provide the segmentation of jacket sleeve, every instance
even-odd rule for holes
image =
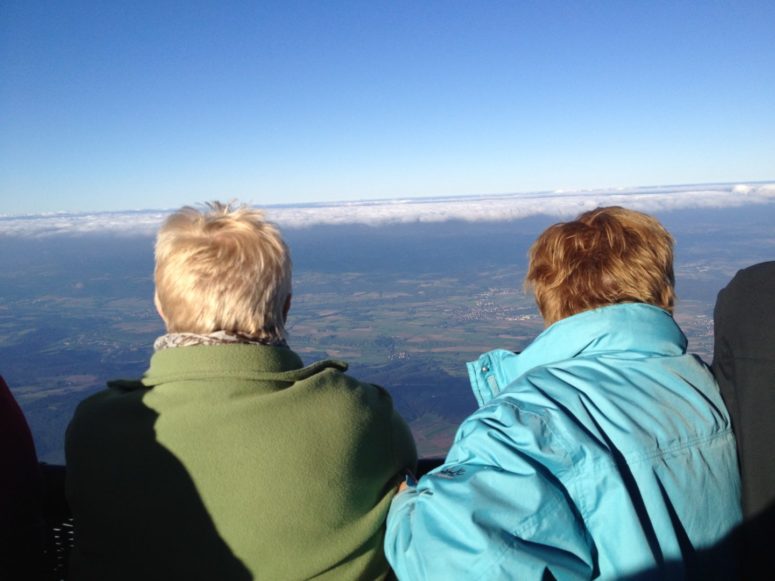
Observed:
[[[545,443],[548,426],[540,415],[508,404],[499,403],[481,409],[463,423],[444,465],[422,478],[416,488],[411,488],[393,498],[387,526],[385,551],[389,562],[400,579],[490,579],[495,578],[542,579],[547,571],[563,579],[590,578],[594,571],[593,547],[581,517],[568,497],[566,488],[554,474],[572,467],[572,459],[561,450]]]

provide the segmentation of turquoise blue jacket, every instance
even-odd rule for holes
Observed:
[[[392,500],[386,537],[386,556],[400,579],[542,579],[547,572],[559,579],[619,578],[631,575],[682,576],[684,564],[700,549],[716,544],[741,518],[739,473],[730,419],[713,378],[701,360],[686,353],[687,340],[668,312],[646,304],[621,304],[584,312],[551,325],[520,355],[497,349],[468,364],[472,387],[481,407],[461,425],[444,464]]]

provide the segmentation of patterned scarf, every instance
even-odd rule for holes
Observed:
[[[228,344],[247,344],[264,345],[280,347],[287,347],[287,343],[284,339],[274,338],[258,338],[238,333],[233,333],[225,331],[218,331],[208,334],[182,333],[172,333],[163,335],[157,338],[154,343],[154,350],[159,351],[164,349],[188,346]]]

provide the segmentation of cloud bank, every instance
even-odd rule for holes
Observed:
[[[510,221],[540,214],[566,218],[599,206],[619,205],[651,213],[660,213],[678,209],[738,207],[755,204],[769,204],[775,202],[775,183],[722,184],[632,188],[427,198],[400,199],[265,207],[268,217],[283,228],[301,228],[319,225],[365,224],[377,226],[391,223],[440,222],[454,220],[477,221]],[[0,216],[0,236],[46,237],[59,235],[112,234],[128,236],[153,234],[170,211],[143,211],[11,216]]]

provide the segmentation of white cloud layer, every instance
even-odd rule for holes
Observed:
[[[673,186],[515,194],[403,199],[266,207],[268,217],[284,228],[300,228],[318,225],[360,224],[375,225],[417,222],[440,222],[452,220],[481,221],[509,221],[540,214],[566,218],[599,206],[619,205],[652,213],[691,208],[723,208],[775,202],[775,183],[728,184]],[[18,236],[35,237],[112,233],[118,235],[152,235],[169,212],[165,211],[117,212],[12,216],[0,216],[0,236]]]

